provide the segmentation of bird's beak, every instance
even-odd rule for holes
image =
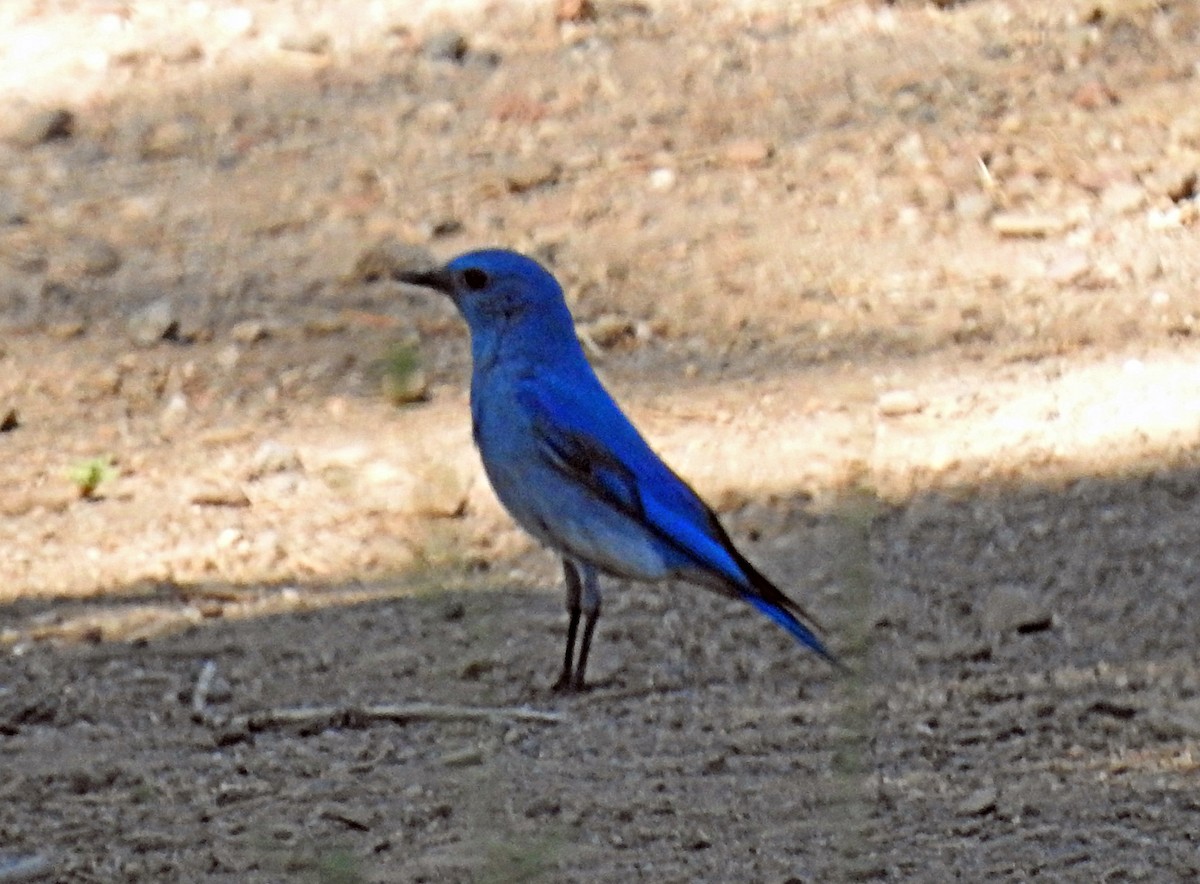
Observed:
[[[444,267],[435,270],[419,271],[400,271],[393,274],[393,279],[403,283],[431,289],[451,296],[454,292],[454,285],[452,275]]]

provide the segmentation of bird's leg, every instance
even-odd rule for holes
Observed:
[[[556,690],[567,690],[574,687],[572,676],[575,644],[581,613],[582,585],[577,567],[569,560],[564,558],[563,563],[569,620],[563,666],[559,679],[552,688]],[[585,636],[590,637],[589,633],[585,630]]]
[[[596,569],[589,565],[583,565],[583,610],[585,617],[584,629],[581,642],[578,663],[575,669],[573,687],[576,691],[585,689],[585,673],[591,644],[595,627],[601,613],[601,596]]]

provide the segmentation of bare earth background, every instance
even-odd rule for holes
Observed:
[[[1200,4],[1186,0],[984,0],[948,3],[768,2],[421,3],[281,0],[5,0],[0,18],[0,881],[531,881],[1192,880],[1200,873],[1200,546],[1199,202]],[[715,503],[747,554],[818,613],[855,674],[835,674],[749,611],[687,587],[610,586],[594,656],[595,691],[567,698],[550,693],[565,624],[556,563],[513,529],[489,493],[468,440],[466,336],[449,305],[376,276],[493,243],[535,253],[560,275],[599,369],[665,457]],[[380,391],[387,377],[423,400],[396,407]],[[69,475],[92,463],[101,482],[89,499]],[[429,709],[374,716],[369,707],[421,702]],[[291,723],[271,710],[330,707]],[[459,705],[505,713],[461,718]]]

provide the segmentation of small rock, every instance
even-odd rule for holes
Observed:
[[[11,432],[19,428],[20,424],[18,413],[15,408],[10,408],[5,411],[0,419],[0,433],[6,433]]]
[[[1097,80],[1091,80],[1080,86],[1071,97],[1071,101],[1078,107],[1087,110],[1095,110],[1116,104],[1118,100],[1117,96],[1104,82]]]
[[[991,221],[992,228],[999,236],[1018,238],[1041,238],[1061,231],[1067,226],[1061,218],[1047,214],[1025,213],[1002,213],[994,216]]]
[[[991,643],[966,637],[959,637],[940,642],[918,642],[914,647],[914,655],[921,662],[972,661],[983,661],[991,659],[993,652]]]
[[[233,369],[239,363],[242,353],[241,348],[234,344],[229,344],[218,351],[214,358],[216,365],[227,371]]]
[[[187,417],[188,405],[186,397],[179,393],[175,393],[167,402],[159,416],[159,425],[161,430],[168,433],[181,426]]]
[[[467,38],[460,32],[448,29],[436,33],[427,38],[422,47],[422,52],[426,57],[436,60],[461,63],[469,51],[469,44]]]
[[[0,260],[13,269],[23,273],[33,274],[43,272],[49,264],[48,254],[44,245],[29,231],[16,231],[0,241]]]
[[[1133,276],[1137,281],[1142,283],[1151,282],[1163,276],[1163,260],[1157,253],[1145,248],[1140,250],[1134,256],[1129,270],[1133,270]],[[1163,306],[1156,302],[1156,306]]]
[[[1046,268],[1045,275],[1047,280],[1058,285],[1065,285],[1076,281],[1088,273],[1091,268],[1092,263],[1087,253],[1079,249],[1064,249],[1052,257]]]
[[[1185,701],[1151,708],[1147,715],[1147,725],[1160,739],[1173,740],[1193,740],[1200,739],[1200,702],[1192,701]]]
[[[972,222],[981,222],[993,208],[993,201],[991,197],[981,191],[976,190],[954,195],[952,199],[954,213],[961,221]]]
[[[441,759],[443,765],[451,768],[467,767],[482,764],[485,759],[482,749],[475,747],[467,747],[467,748],[449,752],[443,755]]]
[[[964,816],[982,816],[994,812],[996,809],[999,796],[998,790],[992,785],[978,789],[967,796],[957,805],[957,812]]]
[[[104,277],[112,275],[121,266],[121,257],[118,251],[110,244],[102,240],[89,238],[72,241],[56,262],[60,268],[60,272],[69,278]]]
[[[142,158],[159,160],[176,158],[185,155],[199,143],[201,135],[201,127],[189,117],[181,117],[152,126],[142,137],[141,152]]]
[[[386,372],[381,379],[381,388],[384,398],[393,405],[398,406],[426,401],[429,397],[429,381],[426,372],[418,365],[405,372]]]
[[[9,853],[0,854],[0,881],[31,881],[48,879],[53,873],[55,862],[47,856],[35,853],[21,854]]]
[[[463,223],[456,218],[450,217],[445,217],[420,226],[423,232],[431,239],[453,236],[463,231]]]
[[[979,615],[983,630],[989,634],[1001,634],[1013,632],[1029,632],[1051,627],[1054,613],[1024,587],[1012,584],[1001,584],[991,589],[984,598]]]
[[[555,21],[561,23],[577,23],[594,20],[596,16],[596,9],[591,0],[556,0],[554,12]]]
[[[346,282],[373,282],[383,279],[390,279],[402,272],[424,271],[432,269],[438,265],[431,253],[423,247],[401,241],[393,237],[387,237],[364,249],[356,260],[354,267],[346,278]]]
[[[1102,209],[1107,213],[1113,215],[1123,215],[1140,209],[1146,201],[1146,194],[1144,188],[1139,185],[1126,182],[1118,182],[1107,186],[1101,195],[1100,201]]]
[[[87,328],[86,322],[80,318],[69,318],[47,324],[44,330],[49,337],[62,341],[73,339],[82,336]]]
[[[201,60],[204,56],[204,50],[202,44],[194,38],[185,36],[177,36],[167,39],[158,49],[158,55],[165,64],[183,64]]]
[[[1197,186],[1200,175],[1194,167],[1182,170],[1175,170],[1175,173],[1167,178],[1165,191],[1169,199],[1177,203],[1195,198],[1197,194]]]
[[[332,39],[328,33],[321,31],[314,31],[305,33],[288,34],[279,39],[279,48],[286,51],[317,55],[322,55],[328,53],[332,46]]]
[[[592,342],[603,348],[611,347],[624,340],[633,338],[635,329],[634,324],[629,318],[617,314],[609,313],[600,316],[585,325],[583,329]]]
[[[501,93],[493,102],[490,109],[490,116],[499,121],[509,121],[521,123],[535,123],[547,117],[550,112],[550,107],[545,102],[539,101],[520,91]]]
[[[8,190],[2,190],[0,194],[0,225],[20,225],[28,222],[28,213],[24,203],[20,196]]]
[[[230,37],[247,37],[252,35],[256,29],[254,13],[246,7],[233,6],[219,9],[213,15],[215,24]]]
[[[460,669],[459,676],[461,679],[474,681],[480,679],[496,668],[496,662],[488,658],[476,658],[469,661]]]
[[[474,484],[470,471],[448,463],[433,463],[422,469],[409,486],[402,500],[395,501],[397,508],[419,516],[435,519],[459,519],[466,511]]]
[[[561,171],[557,163],[539,158],[532,158],[525,161],[517,163],[507,169],[504,176],[507,189],[510,193],[519,194],[544,186],[550,185],[557,182]]]
[[[359,808],[352,808],[346,805],[324,808],[321,812],[322,817],[339,823],[353,830],[363,832],[370,831],[374,823],[373,812]]]
[[[251,457],[246,473],[247,479],[256,480],[271,474],[300,470],[302,466],[300,458],[295,448],[289,445],[272,440],[268,440],[263,442]]]
[[[759,138],[746,138],[731,142],[723,152],[723,158],[725,163],[732,166],[753,167],[764,165],[774,155],[774,147],[770,142]]]
[[[18,147],[32,147],[52,141],[70,138],[74,131],[75,117],[71,111],[61,108],[33,109],[16,112],[0,123],[3,128],[3,139]]]
[[[343,332],[346,328],[347,322],[344,316],[334,313],[327,313],[322,315],[311,317],[305,320],[302,327],[304,332],[311,336],[324,336]]]
[[[649,185],[652,190],[659,192],[665,192],[671,190],[677,182],[677,175],[674,170],[667,167],[659,167],[650,172],[648,179]]]
[[[1166,209],[1153,208],[1147,213],[1146,222],[1149,229],[1154,230],[1166,230],[1180,227],[1183,223],[1183,214],[1178,206],[1173,205]]]
[[[191,504],[205,506],[246,507],[250,505],[250,500],[239,485],[222,481],[213,481],[200,484],[190,492],[187,499]]]
[[[232,340],[241,344],[249,344],[266,339],[269,335],[269,331],[264,323],[258,320],[244,320],[234,324],[230,329],[229,334]]]
[[[895,417],[918,413],[924,409],[926,403],[912,390],[891,390],[880,395],[877,402],[877,407],[880,414],[887,417]]]
[[[146,347],[151,346],[165,339],[172,339],[178,334],[179,320],[172,299],[164,296],[151,302],[131,315],[127,322],[127,330],[130,338],[136,345]]]

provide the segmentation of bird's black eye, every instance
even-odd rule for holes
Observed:
[[[468,268],[462,272],[461,279],[466,288],[472,291],[480,291],[487,287],[490,281],[488,274],[483,270],[476,268]]]

